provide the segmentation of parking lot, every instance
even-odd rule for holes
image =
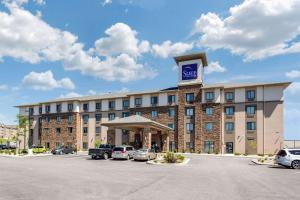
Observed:
[[[90,160],[86,155],[64,155],[62,156],[53,156],[22,158],[10,158],[0,157],[0,199],[10,200],[11,199],[34,199],[38,200],[67,199],[159,199],[221,199],[225,200],[242,199],[299,199],[300,193],[299,187],[300,181],[300,170],[295,170],[278,167],[271,168],[267,166],[249,165],[250,159],[246,158],[222,157],[197,155],[189,156],[191,160],[189,164],[185,166],[165,166],[149,165],[144,162],[106,160]]]

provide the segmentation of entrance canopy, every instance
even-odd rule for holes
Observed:
[[[109,128],[126,129],[130,130],[138,128],[150,128],[164,132],[171,131],[173,131],[173,129],[165,125],[149,119],[138,115],[133,115],[131,116],[122,118],[118,118],[108,122],[104,123],[101,124],[101,125],[109,127]]]

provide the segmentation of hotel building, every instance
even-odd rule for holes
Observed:
[[[79,150],[91,148],[100,143],[108,143],[116,145],[128,144],[138,148],[149,147],[156,145],[163,151],[222,153],[260,154],[274,154],[284,146],[283,111],[283,92],[289,86],[290,82],[238,84],[217,84],[209,85],[202,82],[203,70],[207,65],[207,59],[205,53],[197,53],[188,55],[180,56],[174,58],[178,66],[178,86],[154,91],[121,93],[61,99],[18,106],[20,114],[27,115],[31,122],[28,140],[28,146],[41,144],[49,148],[54,148],[64,145],[75,147]]]

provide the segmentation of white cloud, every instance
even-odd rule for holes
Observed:
[[[149,42],[144,40],[140,41],[136,38],[137,32],[130,27],[126,24],[122,23],[116,23],[106,30],[105,33],[109,36],[102,38],[98,39],[95,43],[96,51],[99,55],[118,55],[122,53],[124,53],[134,57],[136,57],[140,55],[149,51],[150,50],[150,46]]]
[[[200,18],[195,22],[193,33],[196,34],[201,34],[197,45],[200,47],[206,47],[214,50],[217,49],[228,49],[234,54],[244,56],[246,61],[257,60],[272,56],[300,52],[300,42],[297,42],[296,38],[300,36],[300,0],[271,0],[245,0],[242,4],[231,7],[229,11],[230,15],[224,19],[214,13],[202,14]]]
[[[3,84],[1,84],[0,87],[0,91],[8,90],[9,87],[7,85]]]
[[[48,71],[44,72],[40,72],[42,73],[35,72],[31,72],[23,78],[23,83],[24,85],[32,87],[35,90],[51,90],[56,88],[73,89],[75,88],[75,86],[73,82],[72,82],[70,78],[64,78],[60,80],[55,80],[55,79],[52,72],[51,71]]]
[[[79,97],[83,96],[81,94],[74,92],[68,92],[70,93],[62,94],[57,98],[68,98]]]
[[[216,72],[222,73],[226,71],[226,68],[221,66],[219,63],[220,62],[211,62],[205,69],[204,67],[204,71],[206,74],[210,74]]]
[[[291,94],[293,94],[291,95],[299,94],[300,90],[300,82],[293,82],[287,89],[286,91]]]
[[[291,78],[299,78],[300,76],[300,71],[296,70],[293,70],[289,72],[286,72],[285,76],[286,74],[286,77]]]
[[[44,0],[33,0],[39,5],[45,5],[46,3],[46,1]]]
[[[103,5],[104,6],[110,4],[112,4],[112,0],[103,0],[102,6]]]
[[[88,95],[96,95],[97,93],[97,92],[91,89],[88,91]]]
[[[141,54],[149,51],[150,45],[148,41],[139,41],[136,37],[136,31],[132,30],[128,25],[120,23],[115,24],[105,32],[110,36],[106,38],[100,38],[96,43],[96,50],[101,57],[92,55],[92,51],[86,52],[83,48],[83,44],[78,42],[76,36],[69,32],[52,27],[40,18],[27,11],[15,4],[7,4],[9,12],[0,12],[0,59],[7,57],[11,57],[22,61],[32,63],[39,63],[42,61],[52,62],[57,61],[62,61],[65,70],[78,70],[83,74],[110,81],[119,81],[126,82],[139,79],[152,78],[158,74],[152,69],[142,64],[138,63],[137,57]]]
[[[172,43],[172,42],[168,40],[169,41],[165,41],[161,44],[156,44],[152,45],[152,50],[154,54],[162,58],[167,58],[167,57],[176,55],[185,53],[193,48],[193,44],[191,43],[181,43],[183,42]]]

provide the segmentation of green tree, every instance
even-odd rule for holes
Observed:
[[[24,151],[26,148],[26,139],[27,133],[29,129],[29,124],[30,126],[28,116],[23,115],[19,114],[18,113],[17,118],[18,125],[17,127],[18,131],[17,129],[17,137],[16,137],[18,144],[18,148],[20,148],[20,144],[19,137],[22,136],[23,136],[24,142],[23,141],[24,145]]]

